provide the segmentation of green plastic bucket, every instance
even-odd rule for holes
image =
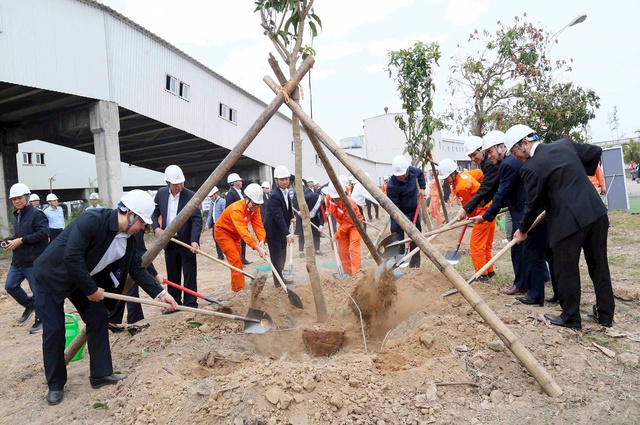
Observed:
[[[65,314],[65,349],[72,342],[79,333],[79,326],[78,321],[75,315],[71,314]],[[86,343],[82,345],[82,346],[71,360],[72,361],[76,361],[82,359],[83,353]]]

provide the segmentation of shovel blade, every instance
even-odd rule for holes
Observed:
[[[393,280],[396,281],[405,274],[395,266],[396,262],[393,260],[388,260],[387,262],[379,265],[376,269],[374,274],[376,283],[380,283],[382,275],[387,271],[392,270]]]
[[[398,251],[396,247],[387,248],[387,245],[391,244],[397,241],[397,233],[391,233],[391,234],[379,242],[378,246],[376,247],[377,251],[382,258],[387,259],[391,258],[396,255]]]
[[[303,303],[298,295],[290,289],[288,289],[287,293],[291,305],[299,309],[304,309]]]
[[[350,277],[348,274],[344,273],[340,273],[336,272],[338,273],[333,273],[333,277],[337,280],[345,280],[349,278]]]
[[[255,319],[253,320],[245,320],[243,332],[246,333],[261,334],[266,332],[271,329],[273,322],[271,317],[266,312],[250,307],[244,319]]]
[[[447,251],[445,255],[445,259],[452,265],[456,265],[460,260],[463,254],[462,252],[455,250],[456,251],[449,250],[451,251]]]

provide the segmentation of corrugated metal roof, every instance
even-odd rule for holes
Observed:
[[[104,11],[108,13],[115,18],[122,21],[153,39],[167,48],[186,59],[221,81],[237,90],[253,100],[257,103],[266,107],[268,104],[221,75],[170,43],[123,15],[111,8],[95,0],[75,0]],[[291,118],[277,111],[278,115],[291,122]]]

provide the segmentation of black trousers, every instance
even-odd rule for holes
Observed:
[[[53,240],[65,229],[54,228],[50,228],[49,231],[49,243],[53,242]]]
[[[404,232],[400,226],[392,219],[390,229],[392,233],[396,233],[398,241],[404,239]],[[412,256],[409,263],[409,267],[414,268],[420,268],[421,258],[420,260],[421,252],[419,251],[414,255]],[[399,255],[404,255],[409,252],[415,249],[417,246],[414,242],[410,242],[409,251],[405,252],[406,249],[404,244],[398,246]],[[416,228],[421,231],[421,221],[419,217],[416,221]]]
[[[46,286],[46,282],[36,286],[36,307],[43,322],[42,346],[45,374],[49,390],[58,391],[63,389],[67,380],[67,372],[64,355],[65,345],[65,330],[64,301],[59,303],[54,300]],[[92,302],[79,290],[74,290],[68,298],[76,308],[87,328],[87,345],[89,353],[90,377],[98,378],[113,374],[112,360],[109,343],[107,310],[103,302]]]
[[[184,275],[184,282],[183,286],[197,292],[197,274],[196,255],[187,248],[172,246],[176,244],[170,244],[165,250],[165,260],[168,280],[178,284],[182,283],[182,275]],[[180,305],[197,308],[197,297],[186,293],[174,287],[168,287],[167,291],[176,301]]]
[[[357,205],[358,209],[360,213],[364,220],[365,217],[364,208],[364,206]],[[362,224],[363,224],[363,228],[366,232],[367,227],[366,223],[366,219]]]
[[[555,275],[558,288],[563,320],[570,322],[580,322],[580,303],[581,293],[579,263],[581,250],[583,251],[588,268],[589,274],[594,286],[599,321],[606,322],[612,322],[614,314],[615,307],[607,256],[608,215],[604,215],[594,222],[571,235],[559,241],[552,247]]]
[[[302,229],[302,219],[298,218],[296,221],[296,232],[295,232],[298,237],[298,242],[299,252],[304,252],[304,245],[305,241],[304,236]],[[313,240],[315,252],[320,250],[320,234],[315,227],[311,226]],[[319,220],[317,216],[310,219],[311,223],[316,224],[314,225],[319,226]]]
[[[287,243],[286,239],[283,241],[271,239],[267,238],[267,244],[269,248],[269,253],[272,264],[273,263],[274,267],[277,272],[282,278],[282,274],[284,267],[285,263]],[[279,288],[280,284],[274,272],[273,277],[275,286]]]
[[[544,301],[545,269],[546,271],[545,256],[548,244],[546,221],[543,220],[534,228],[529,231],[525,240],[522,244],[524,247],[522,253],[522,264],[523,280],[525,283],[525,288],[529,297],[537,301]]]
[[[366,203],[367,213],[369,221],[373,220],[372,219],[371,210],[371,206],[373,205],[375,212],[376,219],[379,219],[379,205],[376,203],[371,202],[370,200],[366,199],[365,201]]]
[[[114,306],[108,316],[108,322],[114,324],[121,324],[124,316],[125,304],[127,311],[127,324],[132,324],[140,321],[144,319],[143,309],[141,303],[118,301]],[[135,282],[125,295],[133,297],[139,298],[139,287]]]

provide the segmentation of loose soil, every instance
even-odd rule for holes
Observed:
[[[127,333],[110,334],[114,368],[129,375],[117,385],[91,390],[88,378],[89,355],[85,348],[84,358],[70,364],[63,403],[50,407],[44,400],[47,390],[43,371],[40,335],[30,335],[26,330],[32,323],[16,324],[23,309],[3,291],[0,296],[0,365],[4,383],[0,389],[0,424],[341,424],[566,424],[589,423],[640,424],[640,371],[632,366],[640,353],[640,314],[638,310],[640,263],[637,253],[640,217],[620,212],[612,212],[609,255],[617,305],[616,323],[607,331],[587,317],[595,298],[584,263],[581,268],[583,283],[583,332],[578,332],[546,325],[541,315],[559,311],[557,306],[527,307],[498,291],[511,283],[510,259],[504,258],[497,263],[497,275],[490,284],[473,283],[475,290],[542,364],[565,392],[559,397],[551,399],[472,308],[459,294],[442,299],[439,294],[453,287],[423,255],[421,269],[402,269],[404,276],[396,282],[388,277],[376,284],[374,277],[375,263],[363,248],[364,270],[347,280],[334,280],[335,264],[328,239],[322,239],[323,256],[317,257],[325,302],[330,316],[328,323],[317,324],[314,300],[305,267],[305,260],[294,253],[292,287],[306,305],[303,310],[293,308],[281,288],[275,288],[269,272],[261,292],[252,287],[237,294],[230,291],[229,270],[203,257],[198,258],[198,289],[210,297],[229,300],[234,314],[245,315],[250,305],[270,313],[274,327],[265,334],[242,334],[243,322],[184,312],[163,316],[159,308],[143,307],[151,327],[132,337]],[[330,357],[312,357],[302,339],[303,330],[318,327],[345,331],[344,346]],[[454,247],[459,233],[454,231],[436,238],[433,245],[442,253]],[[456,267],[465,278],[472,274],[472,266],[467,254]],[[216,253],[208,232],[201,237],[204,251]],[[249,273],[265,263],[250,251]],[[494,253],[503,246],[504,233],[496,231]],[[5,279],[9,261],[0,259],[0,279]],[[165,264],[161,255],[153,264],[163,273]],[[353,296],[362,312],[362,320],[349,295]],[[616,354],[610,358],[594,343]],[[74,313],[72,304],[66,304],[66,312]],[[469,231],[461,247],[468,247]],[[377,230],[368,231],[375,240]],[[200,308],[212,308],[202,301]]]

